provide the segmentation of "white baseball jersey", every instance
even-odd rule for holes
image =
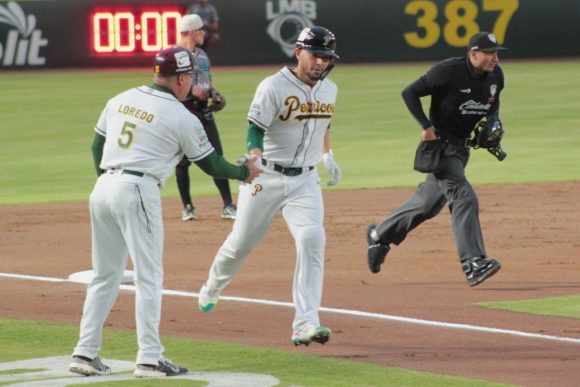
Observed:
[[[129,169],[155,177],[163,185],[174,169],[179,160],[185,155],[192,161],[197,161],[209,155],[213,150],[199,120],[182,105],[172,94],[146,86],[141,86],[124,92],[109,100],[99,119],[95,129],[98,133],[106,137],[100,169]]]
[[[337,85],[327,78],[312,87],[299,80],[286,66],[285,67],[277,73],[263,80],[258,87],[248,114],[248,119],[265,130],[263,158],[286,167],[303,167],[316,166],[321,160],[321,151],[325,134],[334,111],[337,92]]]

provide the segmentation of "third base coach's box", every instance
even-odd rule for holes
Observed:
[[[508,47],[505,57],[526,58],[580,56],[580,2],[575,0],[365,0],[210,0],[219,12],[221,38],[218,44],[210,48],[212,61],[219,65],[249,65],[286,63],[292,60],[295,39],[302,28],[320,24],[335,32],[338,44],[337,50],[343,62],[375,62],[421,60],[437,60],[447,56],[462,55],[470,36],[481,29],[495,34],[500,44]],[[162,47],[175,43],[178,37],[177,22],[193,0],[83,0],[46,0],[10,1],[0,0],[0,68],[29,68],[83,66],[124,66],[149,65],[154,53]]]

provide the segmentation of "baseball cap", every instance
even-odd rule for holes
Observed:
[[[474,35],[471,38],[468,45],[468,51],[475,50],[473,51],[490,52],[501,50],[505,50],[508,49],[497,44],[497,40],[494,34],[487,32],[479,32]]]
[[[200,16],[196,14],[189,14],[182,16],[179,26],[179,32],[187,32],[201,29],[203,26],[203,22]]]
[[[170,76],[192,71],[194,64],[193,54],[188,50],[182,47],[177,46],[173,46],[161,50],[156,55],[154,61],[154,73],[164,76]]]

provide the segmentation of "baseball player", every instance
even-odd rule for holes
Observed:
[[[191,88],[191,71],[194,65],[191,53],[184,48],[172,47],[160,51],[155,57],[153,85],[130,89],[109,100],[96,125],[96,133],[92,148],[96,168],[99,175],[89,201],[92,229],[92,257],[94,277],[88,287],[80,329],[80,338],[73,352],[73,360],[69,367],[71,372],[88,376],[110,374],[111,369],[103,364],[99,356],[103,327],[117,296],[129,254],[133,262],[136,290],[136,326],[139,349],[134,373],[135,377],[164,377],[186,373],[187,369],[176,364],[163,356],[164,349],[160,342],[159,333],[163,277],[163,229],[160,190],[183,153],[208,174],[250,182],[261,172],[251,159],[243,166],[235,166],[226,161],[211,147],[200,123],[181,103]]]
[[[370,271],[377,274],[392,244],[399,245],[406,237],[409,232],[425,221],[437,215],[447,202],[452,215],[452,228],[461,264],[469,286],[475,286],[497,273],[501,266],[497,260],[487,258],[479,220],[479,207],[477,195],[465,176],[465,169],[470,153],[470,138],[475,125],[483,117],[499,114],[499,97],[504,85],[504,75],[499,65],[498,51],[505,48],[499,46],[494,35],[486,32],[480,32],[471,37],[467,51],[467,56],[447,59],[435,65],[424,75],[403,90],[403,98],[409,110],[423,128],[421,138],[423,142],[443,141],[438,168],[432,173],[427,174],[425,181],[419,185],[417,192],[404,204],[393,212],[378,225],[370,225],[367,230],[368,253],[367,258]],[[431,94],[430,118],[425,115],[419,98]]]
[[[193,80],[191,92],[183,102],[187,109],[195,115],[201,122],[211,144],[218,154],[223,155],[222,146],[213,113],[221,110],[225,105],[225,98],[215,89],[212,78],[210,62],[207,55],[199,46],[204,42],[205,36],[202,19],[196,13],[183,16],[180,22],[181,39],[178,45],[192,51],[195,62],[193,73]],[[197,212],[190,195],[190,188],[189,167],[191,163],[185,156],[178,164],[176,168],[176,181],[183,204],[182,221],[192,221],[197,219]],[[222,218],[233,220],[236,215],[236,207],[233,201],[228,179],[214,178],[214,183],[218,189],[223,202]]]
[[[330,121],[334,111],[337,92],[337,87],[327,76],[338,57],[335,51],[336,37],[324,27],[312,27],[302,30],[297,40],[295,55],[298,61],[295,68],[285,67],[259,84],[248,114],[249,125],[247,143],[249,153],[258,157],[264,168],[264,173],[252,184],[242,185],[238,199],[238,213],[231,232],[218,252],[209,273],[209,277],[200,291],[199,306],[202,311],[211,311],[218,301],[220,293],[234,277],[247,257],[267,231],[277,213],[281,211],[295,243],[297,253],[293,287],[293,299],[295,307],[292,341],[295,345],[328,342],[332,330],[320,324],[318,312],[320,306],[323,283],[325,236],[323,225],[324,210],[319,176],[315,167],[323,157],[325,167],[332,176],[331,186],[337,184],[341,177],[341,170],[334,160],[330,145]]]

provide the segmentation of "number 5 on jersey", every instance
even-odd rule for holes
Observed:
[[[134,138],[134,134],[137,128],[137,126],[131,122],[125,121],[117,142],[119,147],[124,149],[128,149],[132,145]]]

